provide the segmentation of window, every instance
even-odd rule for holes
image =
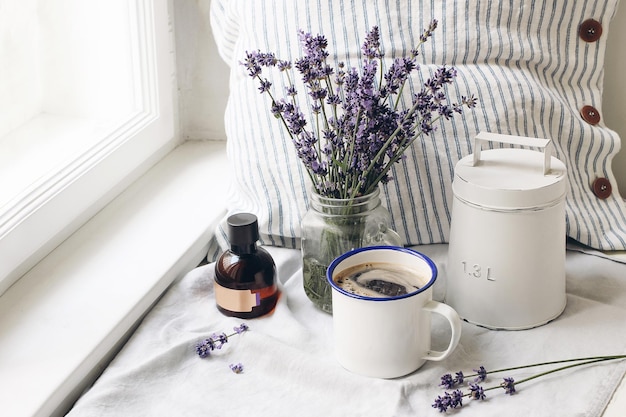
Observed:
[[[176,145],[174,55],[167,0],[98,0],[87,2],[80,0],[24,0],[3,3],[0,9],[0,127],[0,294],[47,253],[101,208],[128,184]]]

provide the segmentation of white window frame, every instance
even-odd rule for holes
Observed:
[[[19,417],[53,417],[65,415],[73,403],[98,376],[151,307],[172,282],[196,266],[205,258],[217,223],[225,214],[223,198],[230,184],[224,177],[227,166],[225,142],[220,140],[182,141],[179,130],[178,91],[173,26],[175,0],[125,0],[132,6],[136,38],[133,45],[140,57],[135,64],[137,101],[132,103],[139,110],[111,135],[75,160],[53,178],[25,193],[14,210],[0,213],[0,266],[4,275],[3,288],[13,283],[0,297],[0,402],[4,414]],[[11,262],[13,269],[5,267],[4,261]],[[209,109],[218,113],[219,104]]]
[[[57,245],[69,236],[131,183],[178,144],[178,129],[176,119],[176,93],[175,62],[170,5],[169,0],[135,0],[130,2],[131,42],[134,53],[133,72],[137,111],[120,126],[102,140],[73,160],[57,173],[25,190],[0,212],[0,296],[4,292]]]

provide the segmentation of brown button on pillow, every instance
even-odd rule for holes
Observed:
[[[394,58],[407,55],[427,24],[435,18],[440,25],[419,56],[424,79],[440,64],[453,65],[459,71],[456,81],[449,90],[452,101],[472,93],[480,100],[477,107],[450,121],[442,122],[435,134],[418,142],[407,153],[407,159],[392,171],[394,180],[381,188],[383,202],[392,214],[394,226],[407,245],[447,242],[451,210],[451,184],[455,162],[471,152],[472,138],[480,131],[553,139],[557,156],[567,165],[569,182],[566,206],[568,236],[592,247],[605,250],[626,249],[626,207],[615,186],[607,198],[601,199],[594,195],[592,184],[596,178],[605,178],[611,183],[616,183],[609,166],[620,145],[618,134],[603,125],[601,114],[604,53],[610,21],[617,7],[617,0],[591,2],[515,1],[434,2],[405,0],[381,3],[314,0],[304,2],[289,0],[248,1],[242,0],[213,0],[211,4],[212,26],[220,54],[230,66],[230,94],[225,116],[228,153],[232,168],[233,186],[228,201],[230,212],[247,211],[258,215],[262,243],[290,247],[298,247],[300,219],[307,210],[309,186],[290,139],[279,122],[272,116],[267,96],[259,94],[256,84],[240,64],[247,51],[275,52],[278,58],[293,60],[302,55],[297,35],[299,29],[328,37],[331,65],[343,60],[350,67],[359,65],[364,36],[372,26],[379,26],[386,66]],[[581,24],[596,21],[601,25],[600,37],[591,42],[580,37]],[[589,123],[580,113],[586,105],[596,110],[597,123]],[[419,88],[423,80],[414,78],[411,88]],[[222,229],[217,235],[224,248],[225,235]],[[274,86],[281,86],[280,75],[275,72]]]

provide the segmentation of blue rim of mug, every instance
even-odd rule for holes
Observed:
[[[438,270],[434,262],[427,256],[413,249],[397,246],[370,246],[351,250],[339,256],[333,260],[327,269],[326,274],[327,281],[333,289],[344,295],[357,299],[372,301],[390,301],[412,297],[423,292],[432,286],[436,280],[438,274]],[[386,250],[404,252],[420,258],[427,263],[432,272],[429,282],[415,291],[401,295],[389,297],[374,297],[359,295],[345,290],[337,285],[332,278],[332,273],[340,263],[346,259],[359,253],[373,250]]]

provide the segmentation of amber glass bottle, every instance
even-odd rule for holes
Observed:
[[[258,234],[258,222],[255,215],[247,213],[239,213],[230,216],[227,220],[230,249],[224,252],[215,264],[215,296],[218,309],[225,315],[243,318],[253,318],[261,316],[272,311],[276,304],[279,292],[276,283],[276,267],[271,255],[263,248],[257,246]]]

